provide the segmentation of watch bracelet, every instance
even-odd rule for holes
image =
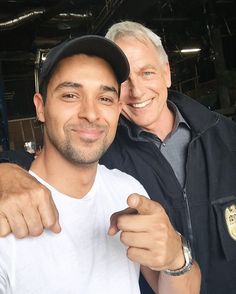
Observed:
[[[179,276],[184,274],[190,270],[192,266],[193,262],[192,256],[191,254],[191,250],[187,242],[183,236],[178,232],[176,232],[180,235],[182,243],[182,248],[184,256],[185,262],[184,266],[178,269],[174,270],[167,269],[162,271],[168,275],[175,276]]]

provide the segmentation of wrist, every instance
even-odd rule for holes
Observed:
[[[174,261],[169,265],[168,269],[170,270],[174,270],[174,271],[179,269],[183,267],[185,264],[185,259],[183,250],[182,239],[181,235],[177,232],[176,231],[178,238],[178,245],[179,243],[178,248],[179,246],[178,251],[178,252],[175,257]]]
[[[174,264],[169,269],[162,271],[165,273],[169,275],[175,276],[179,276],[182,275],[190,270],[193,262],[190,248],[187,242],[184,237],[180,234],[178,233],[181,239],[181,247],[182,247],[179,255],[176,259]]]

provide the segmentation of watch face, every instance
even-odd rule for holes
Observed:
[[[182,241],[183,251],[185,259],[185,266],[187,266],[191,261],[192,263],[192,258],[191,251],[189,246],[184,238],[185,237],[182,237]]]
[[[186,243],[184,246],[183,244],[183,249],[185,260],[185,265],[187,265],[192,259],[191,252]]]

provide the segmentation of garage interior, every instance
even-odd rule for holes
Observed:
[[[0,7],[0,133],[1,137],[0,150],[16,149],[15,150],[23,149],[26,142],[31,142],[37,146],[42,144],[42,127],[36,123],[32,99],[35,89],[36,80],[35,76],[40,60],[47,50],[68,38],[88,34],[95,34],[104,35],[109,27],[115,22],[123,20],[132,20],[140,22],[146,25],[159,35],[168,54],[172,73],[172,89],[185,93],[210,109],[232,118],[236,115],[236,0],[149,0],[142,1],[128,0],[69,0],[65,1],[51,0],[0,0]],[[187,53],[185,49],[196,49]]]

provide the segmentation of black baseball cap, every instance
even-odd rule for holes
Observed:
[[[93,55],[101,58],[107,61],[111,66],[117,78],[118,83],[120,84],[128,78],[130,70],[128,60],[123,52],[115,43],[104,37],[96,35],[87,35],[75,38],[67,40],[55,47],[50,50],[42,66],[39,77],[39,89],[48,84],[52,74],[53,70],[59,61],[64,58],[69,57],[76,54],[82,54]]]

